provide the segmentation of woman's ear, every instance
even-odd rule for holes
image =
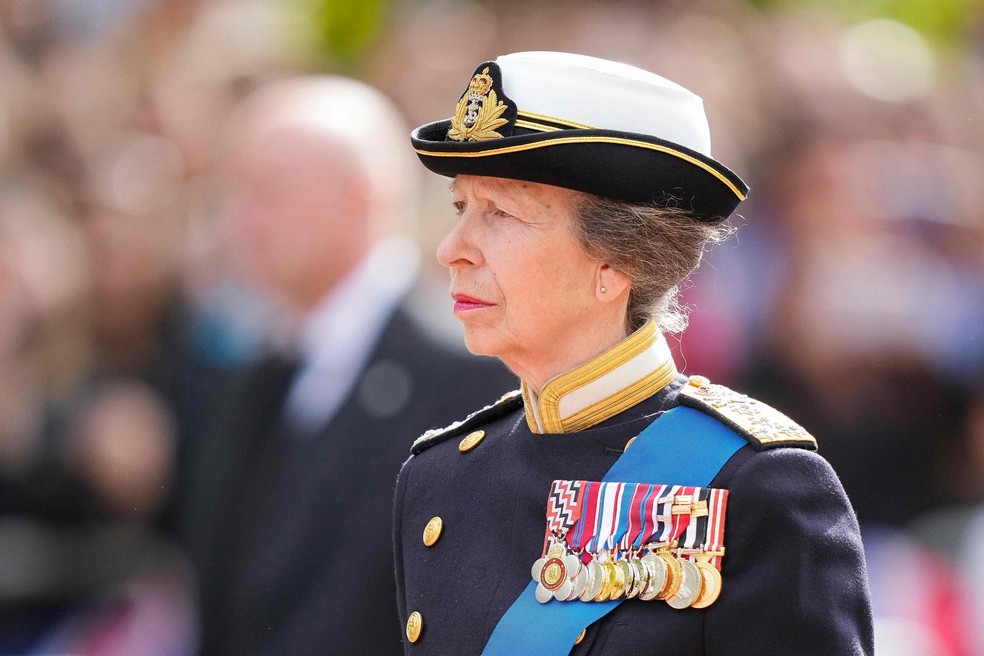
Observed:
[[[608,264],[601,264],[598,269],[595,287],[595,295],[597,299],[602,302],[610,302],[618,298],[629,289],[629,280],[627,276],[613,268]]]

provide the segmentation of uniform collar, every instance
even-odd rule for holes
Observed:
[[[536,434],[573,432],[587,429],[620,413],[657,393],[673,380],[678,373],[667,343],[663,335],[658,332],[654,321],[651,321],[607,351],[584,363],[551,379],[546,383],[538,397],[523,381],[522,391],[527,422],[531,431]]]

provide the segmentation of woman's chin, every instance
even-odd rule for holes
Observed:
[[[498,357],[501,352],[501,348],[495,340],[481,330],[472,328],[465,326],[464,335],[464,343],[468,351],[475,355]]]
[[[475,340],[469,339],[466,335],[464,342],[466,347],[469,352],[475,355],[486,356],[494,356],[495,354],[487,350],[481,340]]]

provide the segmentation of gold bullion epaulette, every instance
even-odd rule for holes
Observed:
[[[494,403],[468,415],[465,419],[455,422],[444,428],[434,429],[429,430],[415,440],[411,448],[411,453],[415,455],[433,445],[461,434],[477,426],[489,422],[523,405],[521,390],[515,390],[506,393]]]
[[[691,376],[687,384],[680,391],[678,398],[680,404],[703,411],[724,423],[737,432],[758,450],[780,447],[795,447],[817,450],[816,439],[802,427],[777,410],[764,403],[734,391],[722,385],[712,384],[704,376]]]

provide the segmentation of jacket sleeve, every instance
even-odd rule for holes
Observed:
[[[705,643],[708,655],[796,654],[802,656],[873,654],[873,628],[865,561],[856,516],[832,467],[813,451],[783,448],[753,453],[735,472],[730,482],[725,538],[726,555],[723,560],[723,590],[718,602],[706,610]]]

